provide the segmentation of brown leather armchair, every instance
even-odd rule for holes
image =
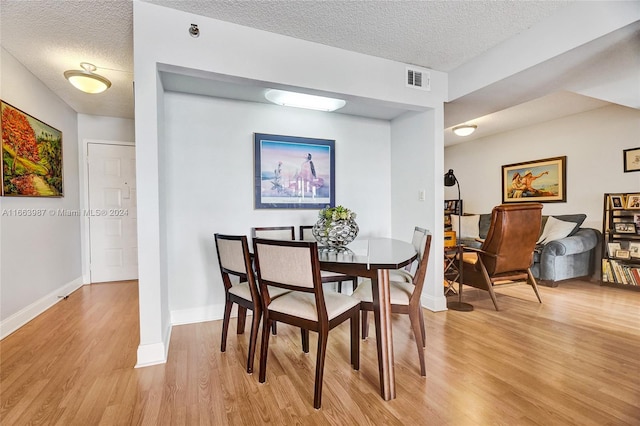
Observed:
[[[540,233],[542,204],[538,203],[523,203],[517,204],[500,205],[493,208],[490,227],[487,236],[480,249],[465,248],[463,256],[463,284],[488,291],[496,309],[499,310],[493,287],[498,285],[523,281],[531,285],[540,303],[542,303],[539,294],[536,281],[531,272],[530,267],[532,263],[535,245]]]

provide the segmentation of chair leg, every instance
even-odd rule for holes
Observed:
[[[252,374],[253,370],[255,354],[256,346],[257,342],[259,325],[261,318],[261,313],[258,309],[253,311],[252,321],[249,344],[247,366],[247,373]]]
[[[226,300],[225,305],[223,320],[221,346],[221,352],[226,352],[226,346],[227,336],[230,319],[230,315],[232,308],[233,302]]]
[[[302,348],[304,353],[309,353],[309,330],[305,329],[301,329],[301,334]]]
[[[487,286],[487,290],[489,293],[495,307],[496,311],[500,311],[499,310],[496,297],[494,292],[492,283],[485,266],[483,262],[482,261],[481,257],[478,257],[478,261],[480,264],[481,269],[483,277]]]
[[[343,292],[342,291],[342,281],[339,281],[337,287],[338,294],[339,293]]]
[[[246,311],[247,311],[246,307],[240,306],[238,306],[237,328],[237,334],[244,334],[246,319]]]
[[[540,304],[541,303],[542,303],[539,293],[535,277],[532,274],[531,270],[529,269],[527,270],[528,276],[528,280],[531,285],[532,286],[535,293]]]
[[[317,353],[316,370],[314,390],[314,408],[319,409],[321,406],[322,391],[323,383],[323,376],[327,342],[328,338],[328,330],[320,330],[318,334],[318,344]]]
[[[410,306],[409,309],[409,317],[416,344],[418,351],[419,360],[420,368],[420,372],[421,376],[426,376],[425,360],[424,355],[424,343],[422,335],[422,330],[420,324],[420,320],[421,312],[419,306],[415,309]]]
[[[270,335],[269,329],[271,328],[273,321],[269,320],[265,313],[262,331],[262,337],[260,357],[260,361],[259,382],[263,384],[266,380],[266,369],[268,350],[269,341]]]
[[[273,335],[277,335],[277,332],[276,321],[273,321],[271,327],[271,331]]]
[[[496,311],[499,311],[498,304],[497,306],[497,301],[494,290],[493,289],[493,285],[490,283],[489,282],[488,291],[489,293],[494,305]]]
[[[362,316],[362,338],[363,340],[367,339],[368,335],[368,326],[369,328],[368,319],[368,314],[366,310],[362,310],[361,312]]]
[[[423,345],[423,348],[426,348],[426,331],[424,321],[424,317],[421,307],[420,309],[420,313],[419,317],[420,323],[421,332]]]
[[[360,363],[359,348],[360,345],[359,340],[359,311],[356,311],[350,320],[351,332],[351,363],[354,370],[359,370]]]

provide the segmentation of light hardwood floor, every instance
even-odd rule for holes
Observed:
[[[312,424],[363,425],[640,425],[640,293],[603,287],[588,282],[571,281],[554,288],[540,287],[543,304],[538,304],[531,289],[523,285],[498,291],[501,312],[495,312],[487,293],[469,289],[464,298],[475,306],[474,312],[425,312],[427,377],[421,377],[407,316],[394,316],[393,327],[396,373],[397,399],[385,402],[379,397],[375,334],[361,344],[361,369],[356,373],[349,365],[348,322],[330,333],[324,380],[323,405],[319,411],[312,408],[316,339],[311,332],[311,352],[301,352],[299,331],[280,323],[277,336],[271,339],[266,384],[258,384],[257,374],[249,375],[244,371],[249,334],[235,335],[235,321],[231,324],[226,354],[220,352],[221,321],[173,327],[167,364],[134,370],[139,335],[136,281],[85,286],[0,343],[0,424],[5,425],[47,424],[68,425],[164,424],[171,425]]]

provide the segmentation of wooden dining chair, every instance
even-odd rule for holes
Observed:
[[[409,264],[404,268],[389,271],[391,281],[401,281],[412,282],[415,271],[412,269],[419,263],[419,259],[416,259],[415,261]],[[417,226],[414,229],[412,237],[412,244],[417,252],[420,252],[424,236],[429,232],[425,229]]]
[[[357,287],[358,277],[343,274],[334,272],[321,270],[321,278],[323,283],[337,283],[337,290],[340,294],[342,291],[342,281],[352,281],[352,292]],[[313,226],[301,225],[299,228],[299,239],[303,241],[317,241],[315,237],[312,232]]]
[[[426,376],[426,371],[424,353],[424,348],[426,344],[426,334],[422,309],[420,300],[428,265],[432,236],[427,230],[423,235],[419,247],[419,263],[410,283],[403,280],[390,281],[390,289],[391,309],[392,313],[408,314],[418,352],[421,376]],[[374,310],[371,280],[366,279],[357,287],[352,296],[360,300],[360,308],[362,312],[362,339],[366,338],[368,334],[368,319],[367,312]]]
[[[268,329],[273,320],[299,327],[303,330],[303,347],[305,347],[304,338],[306,333],[306,350],[308,350],[308,330],[318,332],[318,339],[313,408],[321,408],[323,376],[328,336],[329,331],[347,320],[351,321],[351,363],[354,370],[359,370],[359,301],[349,296],[335,292],[324,293],[321,278],[317,246],[317,242],[275,240],[256,238],[253,242],[257,275],[263,298],[263,326],[260,362],[259,382],[264,383],[266,379],[266,369],[270,334]],[[291,291],[274,299],[271,294],[273,288]]]
[[[244,334],[247,308],[253,312],[246,369],[248,373],[252,373],[256,346],[258,329],[262,314],[262,303],[253,272],[251,259],[246,235],[224,235],[216,233],[214,237],[222,280],[225,288],[225,303],[221,343],[221,352],[225,352],[231,311],[234,303],[238,305],[237,334]],[[281,289],[272,289],[271,298],[276,297],[288,291]]]
[[[295,226],[271,226],[269,227],[255,227],[251,228],[252,240],[256,238],[263,238],[281,240],[295,240]],[[277,335],[277,323],[274,321],[271,327],[273,335]]]
[[[272,227],[252,227],[252,238],[262,238],[282,240],[295,240],[295,226],[274,226]]]

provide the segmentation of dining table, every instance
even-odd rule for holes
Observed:
[[[391,307],[389,277],[389,270],[404,268],[418,258],[418,254],[411,243],[389,238],[370,238],[353,241],[347,248],[319,247],[319,259],[321,269],[353,276],[369,278],[371,282],[372,288],[380,386],[380,394],[384,400],[390,400],[396,398],[395,385],[394,360],[391,315]]]

